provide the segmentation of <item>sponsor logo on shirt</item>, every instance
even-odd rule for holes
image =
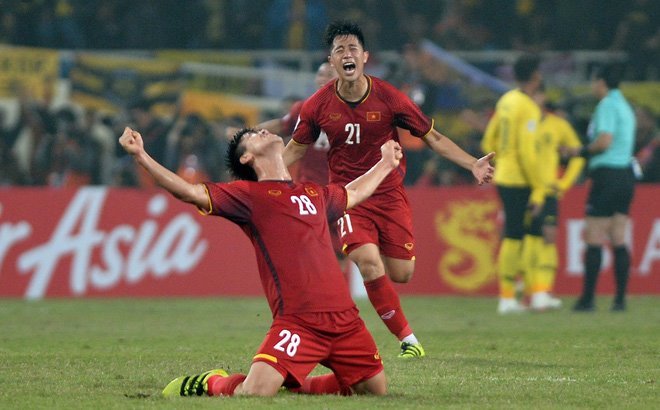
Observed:
[[[330,120],[334,121],[338,121],[341,117],[341,113],[330,113],[329,116]]]
[[[282,192],[281,190],[271,189],[272,190],[268,190],[268,194],[272,196],[278,196],[282,194]]]
[[[366,117],[367,121],[372,122],[377,122],[381,120],[381,112],[367,112]]]
[[[305,187],[305,190],[309,196],[315,197],[318,196],[318,192],[312,187]]]

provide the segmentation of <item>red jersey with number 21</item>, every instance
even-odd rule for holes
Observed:
[[[211,214],[226,218],[240,226],[250,239],[255,249],[261,282],[274,317],[285,314],[344,311],[355,306],[333,250],[328,223],[341,217],[346,209],[347,195],[345,188],[339,185],[320,186],[314,183],[294,183],[290,181],[236,181],[228,183],[205,183],[211,203]]]
[[[421,137],[427,134],[433,127],[433,120],[426,116],[407,96],[390,84],[378,78],[367,76],[368,84],[368,91],[362,99],[355,103],[345,102],[336,91],[337,80],[330,82],[320,89],[304,103],[293,135],[295,141],[302,144],[311,144],[317,139],[321,131],[326,132],[330,146],[329,156],[330,182],[345,185],[363,174],[381,159],[380,146],[390,139],[399,141],[396,127],[407,129],[413,136]],[[400,164],[379,186],[376,193],[385,192],[402,184],[405,173],[405,155]]]

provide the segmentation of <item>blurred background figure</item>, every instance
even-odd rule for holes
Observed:
[[[559,153],[564,149],[580,150],[582,146],[580,139],[570,123],[560,115],[556,105],[547,100],[545,87],[541,86],[534,95],[534,99],[541,109],[541,120],[539,124],[537,138],[538,162],[543,165],[540,169],[542,181],[546,188],[545,202],[539,212],[531,217],[529,237],[523,246],[524,280],[526,293],[530,296],[530,309],[537,311],[544,311],[550,309],[559,309],[562,305],[562,301],[552,295],[559,261],[556,245],[559,214],[559,201],[570,187],[577,181],[581,174],[585,164],[584,158],[573,156],[563,170]]]
[[[541,110],[533,99],[541,86],[540,56],[533,54],[523,54],[515,61],[514,74],[518,87],[504,94],[497,103],[495,112],[488,124],[481,144],[483,152],[497,152],[495,175],[494,179],[502,205],[504,216],[504,232],[497,259],[497,267],[499,282],[499,301],[497,309],[498,314],[521,313],[527,308],[518,299],[516,293],[516,284],[520,276],[526,269],[523,258],[526,252],[532,252],[530,230],[531,217],[539,214],[544,204],[547,189],[542,178],[537,147],[538,129],[541,118]],[[536,258],[536,254],[527,258]]]
[[[614,252],[614,270],[616,293],[611,307],[612,311],[626,311],[626,293],[630,267],[630,252],[625,241],[626,230],[629,220],[629,213],[634,193],[635,177],[631,162],[634,151],[636,123],[634,111],[619,89],[619,85],[623,74],[623,67],[619,65],[609,65],[600,68],[595,74],[592,84],[592,91],[599,100],[589,128],[589,143],[580,150],[579,154],[590,159],[588,167],[591,184],[586,209],[585,241],[587,246],[584,259],[584,278],[582,294],[572,310],[579,312],[589,312],[595,309],[595,293],[597,281],[602,267],[602,249],[608,242]]]

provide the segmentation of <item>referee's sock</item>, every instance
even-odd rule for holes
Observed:
[[[614,267],[616,290],[615,303],[623,303],[625,299],[627,285],[629,276],[630,256],[628,249],[625,245],[622,245],[614,247]]]
[[[602,258],[602,251],[601,246],[592,245],[588,245],[585,255],[584,268],[584,285],[581,299],[585,304],[589,304],[593,302],[598,276],[601,268]]]

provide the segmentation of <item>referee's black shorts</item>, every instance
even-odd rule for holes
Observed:
[[[610,217],[617,213],[620,214],[628,215],[634,192],[635,178],[631,167],[620,168],[600,167],[590,171],[591,186],[586,206],[586,215],[594,217]]]

